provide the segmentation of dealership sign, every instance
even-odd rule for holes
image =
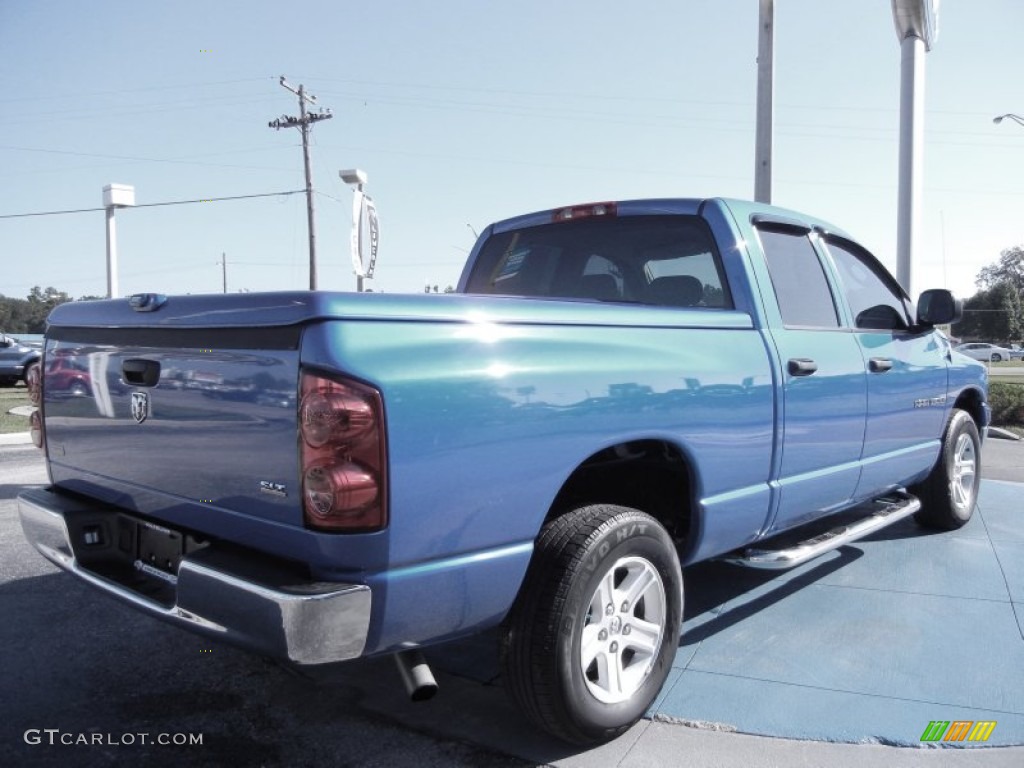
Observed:
[[[355,274],[361,277],[372,277],[377,257],[379,238],[379,227],[376,209],[372,199],[360,190],[355,190],[353,200],[351,243],[351,253]]]

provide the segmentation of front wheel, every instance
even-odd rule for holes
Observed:
[[[605,504],[579,508],[548,523],[541,533],[523,586],[507,621],[502,651],[503,675],[510,693],[533,723],[564,740],[585,745],[605,742],[623,733],[644,715],[664,685],[677,649],[682,617],[682,577],[674,543],[655,518],[633,509]]]
[[[954,409],[946,429],[939,459],[929,476],[911,491],[921,499],[922,509],[914,516],[923,525],[944,530],[951,530],[962,527],[970,520],[976,503],[981,476],[981,443],[977,427],[972,417],[966,411]]]
[[[997,353],[993,353],[991,356],[991,362],[1002,362],[1002,358],[1001,354]]]

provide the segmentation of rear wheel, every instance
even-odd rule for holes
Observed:
[[[682,578],[674,544],[665,529],[650,515],[625,507],[599,505],[580,508],[553,520],[541,531],[524,585],[507,621],[502,656],[504,677],[510,694],[534,723],[558,737],[579,744],[603,743],[621,734],[645,714],[664,684],[678,645],[682,611]]]
[[[991,361],[994,362],[1001,362],[1003,358],[1002,358],[1001,354],[997,353],[993,353],[991,356]]]
[[[914,517],[925,526],[946,530],[960,528],[969,521],[975,507],[981,476],[981,443],[977,427],[971,416],[965,411],[954,408],[944,435],[940,457],[930,475],[919,485],[911,490],[921,499],[922,508]]]

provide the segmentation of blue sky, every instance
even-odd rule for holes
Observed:
[[[303,84],[336,116],[313,128],[320,287],[348,291],[356,286],[348,253],[352,194],[337,177],[339,168],[363,167],[380,214],[381,247],[373,289],[397,292],[455,283],[476,231],[497,218],[569,203],[634,197],[752,196],[757,0],[453,2],[256,2],[0,1],[0,60],[6,88],[0,98],[0,214],[99,207],[104,184],[134,184],[139,204],[295,190],[304,187],[299,133],[266,127],[275,117],[297,113],[296,98],[278,85],[278,75]],[[848,231],[895,269],[899,82],[899,49],[888,0],[776,0],[775,203],[817,215]],[[927,58],[924,234],[913,289],[947,285],[964,297],[974,291],[974,275],[1003,249],[1024,242],[1024,127],[991,117],[1024,110],[1024,4],[1018,0],[944,0],[938,42]],[[119,211],[120,292],[204,293],[221,291],[220,253],[227,253],[229,291],[304,288],[308,285],[305,198],[294,196]],[[33,285],[52,285],[75,296],[105,293],[104,213],[0,219],[0,294],[23,297]]]

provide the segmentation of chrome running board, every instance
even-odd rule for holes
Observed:
[[[921,508],[920,500],[904,491],[894,492],[867,505],[872,511],[867,516],[853,522],[845,524],[782,549],[750,548],[723,558],[727,562],[762,569],[788,569],[799,565],[837,548],[862,538],[909,516]]]

